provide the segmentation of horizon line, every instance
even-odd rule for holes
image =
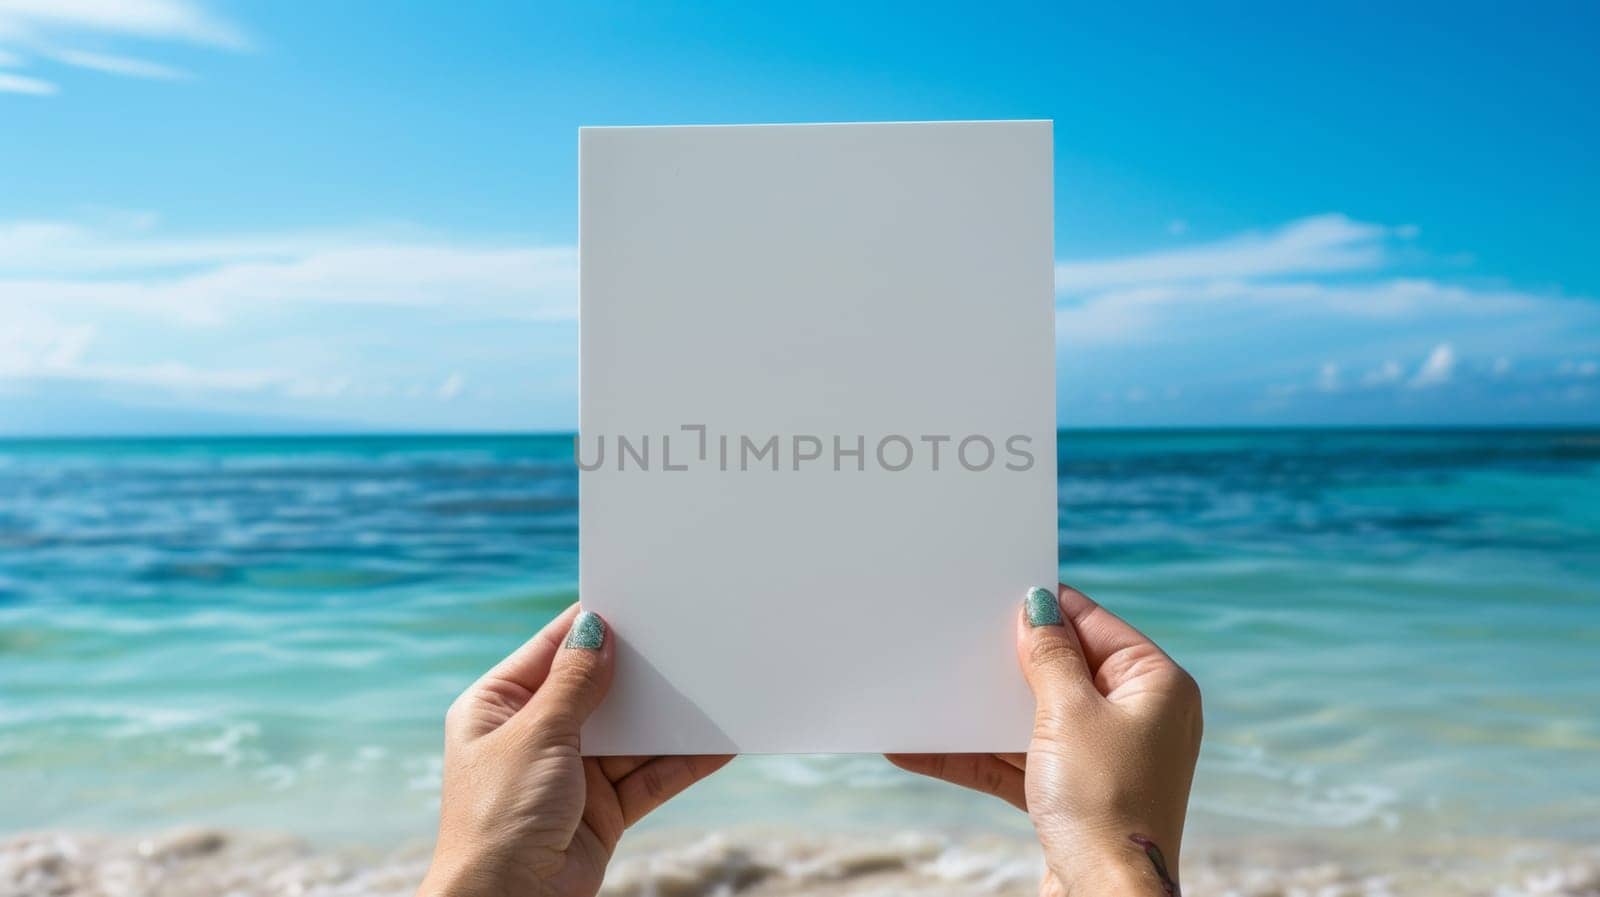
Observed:
[[[309,440],[370,439],[481,439],[577,437],[580,431],[573,429],[485,430],[343,430],[309,431],[125,433],[68,433],[0,434],[0,443],[50,442]],[[1479,433],[1508,432],[1519,433],[1600,432],[1600,423],[1532,423],[1509,422],[1481,424],[1317,424],[1091,425],[1056,428],[1056,434],[1199,434],[1291,432],[1444,433]]]

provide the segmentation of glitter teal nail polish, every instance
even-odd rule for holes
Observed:
[[[1063,624],[1059,603],[1056,594],[1044,588],[1032,587],[1025,596],[1025,610],[1030,627],[1057,625]]]
[[[584,610],[575,619],[564,643],[565,648],[598,650],[602,647],[606,633],[606,625],[598,615]]]

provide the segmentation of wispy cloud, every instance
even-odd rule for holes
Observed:
[[[133,57],[73,50],[64,50],[51,53],[50,57],[60,62],[77,67],[121,76],[157,80],[180,80],[188,77],[188,73],[173,67]]]
[[[1422,388],[1442,385],[1448,383],[1453,376],[1456,364],[1455,351],[1449,343],[1442,343],[1434,348],[1420,366],[1409,384],[1414,388]]]
[[[42,308],[71,309],[118,308],[189,324],[215,324],[275,305],[299,303],[447,308],[455,313],[529,320],[570,319],[576,314],[577,251],[572,246],[450,241],[410,228],[247,235],[218,238],[168,237],[136,217],[134,227],[91,228],[74,222],[36,221],[0,222],[0,308],[19,303]]]
[[[69,277],[109,273],[132,274],[163,269],[199,269],[209,265],[253,261],[284,260],[313,253],[319,248],[340,245],[358,237],[396,242],[409,236],[403,229],[386,230],[364,229],[360,232],[307,230],[284,233],[241,233],[218,236],[169,235],[161,230],[159,217],[150,213],[118,211],[75,220],[49,219],[0,220],[0,275],[60,275]]]
[[[1403,377],[1403,368],[1397,360],[1389,359],[1365,373],[1361,380],[1362,385],[1368,387],[1380,387],[1398,383]]]
[[[452,371],[440,384],[436,390],[436,396],[447,401],[452,400],[459,396],[466,387],[466,379],[459,371]]]
[[[1340,365],[1333,362],[1324,362],[1319,369],[1316,382],[1317,389],[1326,393],[1335,393],[1341,391],[1343,384]]]
[[[38,96],[49,96],[58,92],[58,88],[54,83],[41,79],[0,71],[0,93],[11,93]]]
[[[1299,220],[1272,232],[1247,234],[1190,248],[1105,259],[1058,262],[1056,269],[1056,285],[1058,292],[1069,293],[1135,285],[1172,284],[1366,269],[1378,266],[1384,259],[1383,242],[1392,232],[1381,226],[1354,221],[1343,215],[1329,214]],[[1187,232],[1186,222],[1172,233]]]
[[[515,239],[462,239],[404,225],[194,236],[169,231],[154,214],[101,213],[89,219],[0,221],[0,390],[50,389],[52,384],[137,396],[138,403],[302,419],[321,409],[331,417],[383,426],[513,427],[536,411],[544,425],[571,425],[576,387],[576,247]],[[1481,281],[1459,283],[1397,271],[1407,253],[1399,229],[1324,216],[1272,230],[1148,256],[1062,262],[1070,276],[1057,300],[1062,424],[1455,420],[1468,410],[1482,418],[1563,419],[1593,403],[1600,356],[1600,303]]]
[[[1070,413],[1076,407],[1094,421],[1121,422],[1118,400],[1130,383],[1160,378],[1185,383],[1185,397],[1164,410],[1178,415],[1197,405],[1236,410],[1235,420],[1298,413],[1316,417],[1334,403],[1350,415],[1421,415],[1432,420],[1470,412],[1568,415],[1578,394],[1550,388],[1562,353],[1591,352],[1600,346],[1600,304],[1588,298],[1528,290],[1483,279],[1456,281],[1414,272],[1426,258],[1413,246],[1417,229],[1360,222],[1341,215],[1320,215],[1277,228],[1170,251],[1058,263],[1058,336],[1063,374],[1059,390]],[[1495,359],[1518,357],[1517,375]]]
[[[405,226],[196,238],[166,232],[152,215],[114,214],[91,221],[0,221],[0,387],[48,389],[53,383],[137,393],[143,402],[222,403],[235,410],[304,416],[307,408],[327,408],[355,419],[370,418],[371,403],[386,403],[387,426],[417,425],[411,405],[460,406],[497,392],[474,384],[500,382],[498,417],[515,422],[516,396],[565,393],[571,378],[560,366],[574,359],[577,263],[574,247],[505,240],[453,240]]]
[[[177,80],[189,77],[187,72],[170,64],[97,48],[111,42],[131,39],[147,43],[156,42],[183,43],[235,50],[245,49],[249,43],[242,29],[198,3],[187,0],[0,0],[0,69],[14,69],[35,60],[117,76],[151,80]],[[0,70],[0,91],[47,96],[60,92],[53,75],[22,75]],[[93,51],[82,47],[85,41],[97,46]]]
[[[0,36],[16,40],[41,40],[63,33],[95,33],[180,41],[236,49],[244,48],[248,42],[243,32],[236,26],[197,3],[184,0],[0,0]]]

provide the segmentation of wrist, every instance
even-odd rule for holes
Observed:
[[[416,897],[490,897],[494,892],[483,885],[486,879],[480,864],[472,862],[451,862],[436,854],[416,893]]]
[[[1048,868],[1070,897],[1181,897],[1178,875],[1177,844],[1173,844],[1170,850],[1143,835],[1133,833],[1119,840],[1110,839],[1103,843],[1071,852],[1070,856],[1046,856]]]

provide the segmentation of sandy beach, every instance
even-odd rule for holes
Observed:
[[[608,897],[858,897],[988,895],[1007,897],[1035,894],[1041,869],[1038,850],[1024,840],[995,837],[960,838],[931,832],[903,831],[823,836],[767,828],[699,834],[647,835],[624,843],[601,892]],[[0,842],[0,897],[397,897],[411,894],[427,865],[428,845],[418,842],[385,853],[368,848],[326,849],[289,836],[190,827],[148,835],[100,835],[60,832],[17,835]],[[1182,883],[1187,894],[1247,897],[1386,897],[1390,895],[1465,895],[1579,897],[1600,896],[1600,846],[1541,842],[1415,842],[1408,838],[1364,847],[1302,839],[1296,841],[1200,842],[1185,851]]]

